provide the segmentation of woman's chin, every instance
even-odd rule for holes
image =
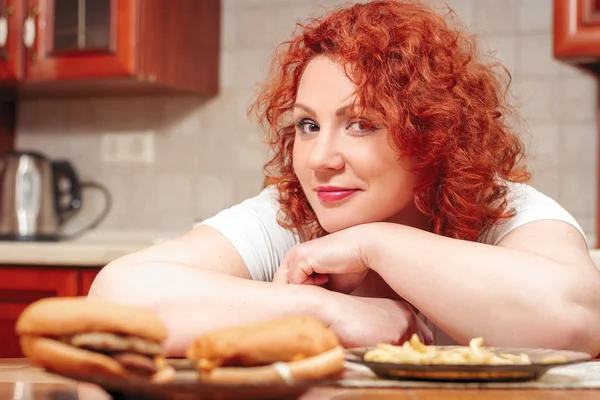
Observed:
[[[329,234],[349,228],[354,226],[363,224],[368,222],[366,222],[344,219],[345,220],[337,220],[329,219],[323,218],[325,219],[319,219],[319,223],[322,228]]]

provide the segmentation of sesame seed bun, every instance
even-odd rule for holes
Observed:
[[[31,304],[20,315],[16,325],[16,331],[19,335],[40,336],[62,336],[88,332],[108,332],[118,334],[134,336],[158,342],[164,341],[167,336],[167,329],[161,319],[150,310],[139,307],[80,297],[58,297],[42,299]]]

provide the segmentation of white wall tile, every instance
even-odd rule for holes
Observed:
[[[535,174],[547,170],[556,170],[558,167],[558,159],[560,152],[560,128],[556,125],[546,125],[540,124],[532,127],[530,132],[526,133],[527,137],[524,141],[527,145],[527,160],[530,168]]]
[[[230,207],[236,203],[235,194],[236,181],[234,175],[222,172],[217,173],[202,173],[197,176],[194,182],[195,197],[194,212],[195,219],[202,220],[208,218],[216,214],[223,209]]]
[[[193,137],[200,136],[204,133],[201,119],[202,109],[206,103],[205,99],[200,98],[193,96],[172,96],[165,101],[164,108],[164,116],[163,131],[174,137],[182,136],[183,137]]]
[[[549,32],[553,24],[552,18],[553,4],[553,0],[522,0],[517,2],[517,28],[519,32],[529,33],[534,32]]]
[[[560,89],[561,99],[562,113],[566,122],[592,122],[596,120],[597,100],[597,92],[598,82],[596,78],[585,76],[573,77],[561,77],[561,91]]]
[[[237,25],[238,15],[241,11],[239,7],[229,6],[230,2],[224,0],[222,5],[220,39],[221,51],[230,50],[235,48],[238,29]],[[232,0],[237,1],[239,5],[240,0]]]
[[[596,76],[589,71],[582,68],[574,64],[564,62],[560,62],[559,71],[561,76],[572,77],[576,77],[593,78]]]
[[[264,6],[241,10],[237,13],[235,45],[236,48],[273,48],[280,43],[291,38],[297,22],[305,22],[311,13],[318,15],[318,11],[311,5],[278,6],[265,4]]]
[[[476,31],[491,33],[506,33],[511,34],[516,31],[516,0],[478,0],[475,2],[474,23],[474,27]]]
[[[235,84],[237,69],[237,65],[235,61],[236,50],[229,50],[223,49],[220,55],[219,78],[219,91],[227,90],[231,90],[235,89]]]
[[[244,48],[236,50],[229,59],[223,61],[232,63],[232,73],[230,86],[226,86],[225,89],[232,89],[236,91],[243,89],[250,89],[255,87],[259,84],[266,81],[268,74],[272,58],[274,54],[274,49],[268,48]]]
[[[596,124],[592,122],[582,124],[566,123],[563,128],[563,133],[561,142],[559,158],[560,162],[561,170],[567,170],[571,169],[580,170],[594,170],[597,164],[598,150],[597,144],[598,142],[598,132]]]
[[[475,16],[475,2],[478,0],[450,0],[446,1],[442,0],[429,0],[428,3],[435,7],[436,11],[443,15],[448,15],[448,6],[456,15],[460,23],[471,29],[473,25]]]
[[[596,195],[597,181],[595,173],[590,173],[589,168],[566,169],[560,170],[561,189],[559,201],[564,208],[572,214],[576,219],[579,218],[594,215],[596,207]]]
[[[544,77],[536,78],[522,78],[516,75],[511,91],[512,95],[518,103],[522,105],[520,109],[521,115],[531,123],[549,123],[556,124],[560,122],[562,117],[561,113],[562,111],[560,93],[560,86],[558,80]]]
[[[137,213],[137,209],[131,209],[129,204],[127,195],[130,183],[127,174],[119,173],[118,170],[104,168],[89,176],[92,180],[101,184],[109,191],[112,200],[112,204],[108,214],[98,227],[97,229],[117,230],[124,229],[132,229],[133,225],[130,219],[132,215]],[[70,220],[65,224],[64,229],[66,233],[73,233],[86,226],[98,216],[105,206],[105,198],[99,191],[91,189],[83,191],[82,209]],[[84,163],[79,162],[76,167],[82,168]]]
[[[561,195],[560,202],[576,219],[592,217],[596,215],[597,193],[597,168],[598,152],[597,145],[598,141],[595,121],[581,124],[565,123],[562,127],[563,134],[561,144],[559,158],[559,165],[561,184]],[[589,234],[596,234],[595,230]]]
[[[558,167],[554,167],[539,171],[533,171],[530,184],[535,188],[546,195],[559,202],[561,198],[561,180],[559,172]]]
[[[172,173],[155,172],[146,174],[140,173],[136,174],[135,180],[128,189],[128,201],[130,210],[135,209],[140,210],[130,217],[134,226],[144,229],[151,229],[155,228],[162,229],[174,228],[181,229],[190,227],[193,223],[194,198],[192,182],[188,176],[182,173]]]
[[[559,75],[559,67],[562,65],[557,61],[553,59],[552,46],[552,38],[550,33],[536,33],[532,34],[520,34],[517,43],[517,60],[515,73],[527,76],[548,76],[555,77]]]
[[[595,245],[595,235],[592,237],[591,235],[595,234],[596,231],[596,220],[595,215],[590,217],[585,217],[575,218],[583,230],[587,237],[590,245]]]
[[[262,189],[263,179],[262,168],[261,170],[251,169],[252,170],[243,171],[235,176],[235,185],[233,195],[234,202],[237,203],[242,201],[252,196],[259,194]]]
[[[497,62],[501,63],[511,74],[515,74],[516,64],[516,47],[518,39],[516,35],[490,34],[479,34],[479,45],[483,52],[488,54]]]

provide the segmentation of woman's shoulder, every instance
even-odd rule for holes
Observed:
[[[514,216],[500,222],[494,226],[481,236],[479,241],[488,244],[495,245],[507,234],[517,228],[528,223],[543,220],[557,220],[566,222],[578,229],[585,239],[585,233],[574,217],[562,206],[557,201],[528,184],[522,183],[507,182],[508,191],[506,199],[507,201],[507,210],[513,209],[515,212]]]
[[[260,193],[226,209],[196,225],[205,225],[214,228],[226,237],[234,246],[244,261],[254,280],[270,281],[283,258],[289,249],[301,241],[296,232],[291,231],[278,224],[277,217],[280,207],[278,200],[278,193],[276,187],[266,187]]]
[[[250,213],[257,214],[260,216],[273,216],[279,211],[279,204],[277,200],[277,192],[276,188],[270,186],[264,188],[257,194],[247,198],[233,205],[222,210],[218,213],[208,219],[201,222],[195,225],[206,224],[207,221],[217,218],[218,217],[226,220],[235,219],[238,213]]]

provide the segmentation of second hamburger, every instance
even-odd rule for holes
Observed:
[[[281,383],[290,384],[339,377],[344,369],[345,352],[335,333],[318,320],[310,316],[300,315],[266,322],[243,325],[210,332],[197,338],[187,349],[186,356],[196,367],[199,380],[219,384],[274,384]]]

